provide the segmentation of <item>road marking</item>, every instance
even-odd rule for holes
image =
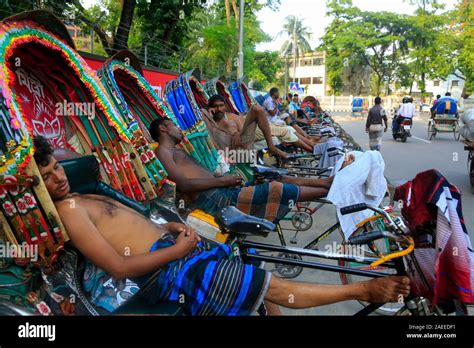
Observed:
[[[412,138],[414,138],[427,143],[431,144],[431,141],[430,141],[423,139],[417,137],[412,135]]]

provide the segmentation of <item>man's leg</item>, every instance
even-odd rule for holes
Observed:
[[[298,201],[301,202],[306,202],[313,201],[316,199],[322,198],[326,197],[329,191],[329,189],[324,187],[316,187],[304,186],[300,186],[299,189],[299,194]]]
[[[333,285],[313,284],[289,281],[273,276],[272,276],[265,299],[273,303],[289,308],[297,309],[314,307],[349,300],[359,300],[377,303],[394,302],[398,301],[401,295],[405,297],[409,295],[410,288],[409,283],[409,277],[390,276],[346,285]]]
[[[264,110],[261,106],[253,105],[247,114],[246,119],[246,123],[256,122],[258,126],[262,132],[267,143],[270,153],[274,154],[278,156],[286,158],[288,155],[284,152],[275,147],[273,143],[271,131],[269,122]]]
[[[286,183],[290,183],[295,185],[302,186],[325,188],[329,189],[333,181],[334,177],[324,178],[306,178],[300,177],[286,176],[282,176],[281,181]]]
[[[297,133],[295,133],[299,140],[300,141],[293,143],[308,152],[312,153],[314,148],[315,144],[310,141],[304,137],[300,134],[296,132]]]

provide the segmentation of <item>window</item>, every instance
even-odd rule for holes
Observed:
[[[313,77],[313,84],[322,84],[323,82],[323,78],[321,77]]]
[[[440,86],[440,81],[438,80],[439,81],[434,81],[433,84],[433,86],[437,87]]]
[[[300,84],[311,84],[311,77],[303,77],[305,78],[300,78]]]
[[[304,62],[304,66],[311,66],[312,62],[312,60],[310,59],[305,59]]]
[[[313,61],[313,66],[318,66],[323,65],[323,58],[314,58]]]
[[[458,87],[459,83],[459,81],[457,80],[453,80],[452,83],[452,87]]]

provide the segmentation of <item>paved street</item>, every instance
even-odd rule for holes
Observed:
[[[468,230],[471,234],[471,239],[474,243],[473,233],[474,229],[474,196],[470,191],[467,173],[467,154],[463,149],[463,144],[455,141],[452,134],[445,133],[437,135],[436,139],[430,142],[427,139],[427,118],[419,115],[414,120],[413,136],[405,143],[393,140],[390,132],[385,133],[381,150],[386,165],[385,174],[391,181],[410,180],[419,172],[433,168],[437,169],[463,192],[463,210]],[[342,303],[303,310],[289,310],[283,309],[283,314],[294,315],[351,315],[363,307],[357,301],[347,301]],[[298,241],[297,246],[303,246],[335,222],[335,209],[327,205],[313,215],[314,223],[311,229],[298,235]],[[365,117],[357,118],[351,118],[348,113],[334,113],[334,117],[355,139],[364,149],[368,149],[368,136],[365,132]],[[326,284],[340,284],[339,274],[306,269],[294,281],[316,282]],[[324,250],[328,244],[340,241],[338,233],[336,232],[321,242],[320,250]],[[274,236],[256,239],[268,243],[279,244],[278,238]],[[285,235],[288,244],[294,233],[287,231]],[[283,227],[291,227],[291,222],[283,222]],[[274,264],[268,264],[266,269],[274,269]],[[337,264],[332,261],[321,261],[330,264]]]

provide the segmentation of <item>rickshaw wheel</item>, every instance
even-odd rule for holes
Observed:
[[[276,264],[276,266],[275,270],[282,278],[289,279],[295,278],[299,276],[302,272],[304,267],[298,266],[280,264]],[[302,256],[295,254],[279,253],[277,257],[281,257],[288,258],[298,260],[302,260]]]
[[[350,268],[352,267],[361,269],[365,269],[377,271],[391,275],[395,275],[395,270],[381,266],[373,267],[366,265],[358,264],[354,262],[339,260],[337,265]],[[396,303],[385,303],[374,312],[382,315],[391,316],[395,315],[403,305]],[[339,273],[340,279],[343,285],[351,284],[360,281],[367,279],[365,278],[344,273]],[[377,242],[375,246],[378,251],[384,254],[388,253],[389,247],[388,242],[385,238]],[[360,231],[368,232],[381,227],[377,221],[370,221],[360,228]],[[366,246],[363,246],[363,257],[378,257],[375,253]],[[363,306],[365,307],[370,303],[363,301],[357,301]],[[341,235],[344,242],[346,238],[340,228],[339,232]],[[349,247],[348,245],[344,243],[345,246]]]

